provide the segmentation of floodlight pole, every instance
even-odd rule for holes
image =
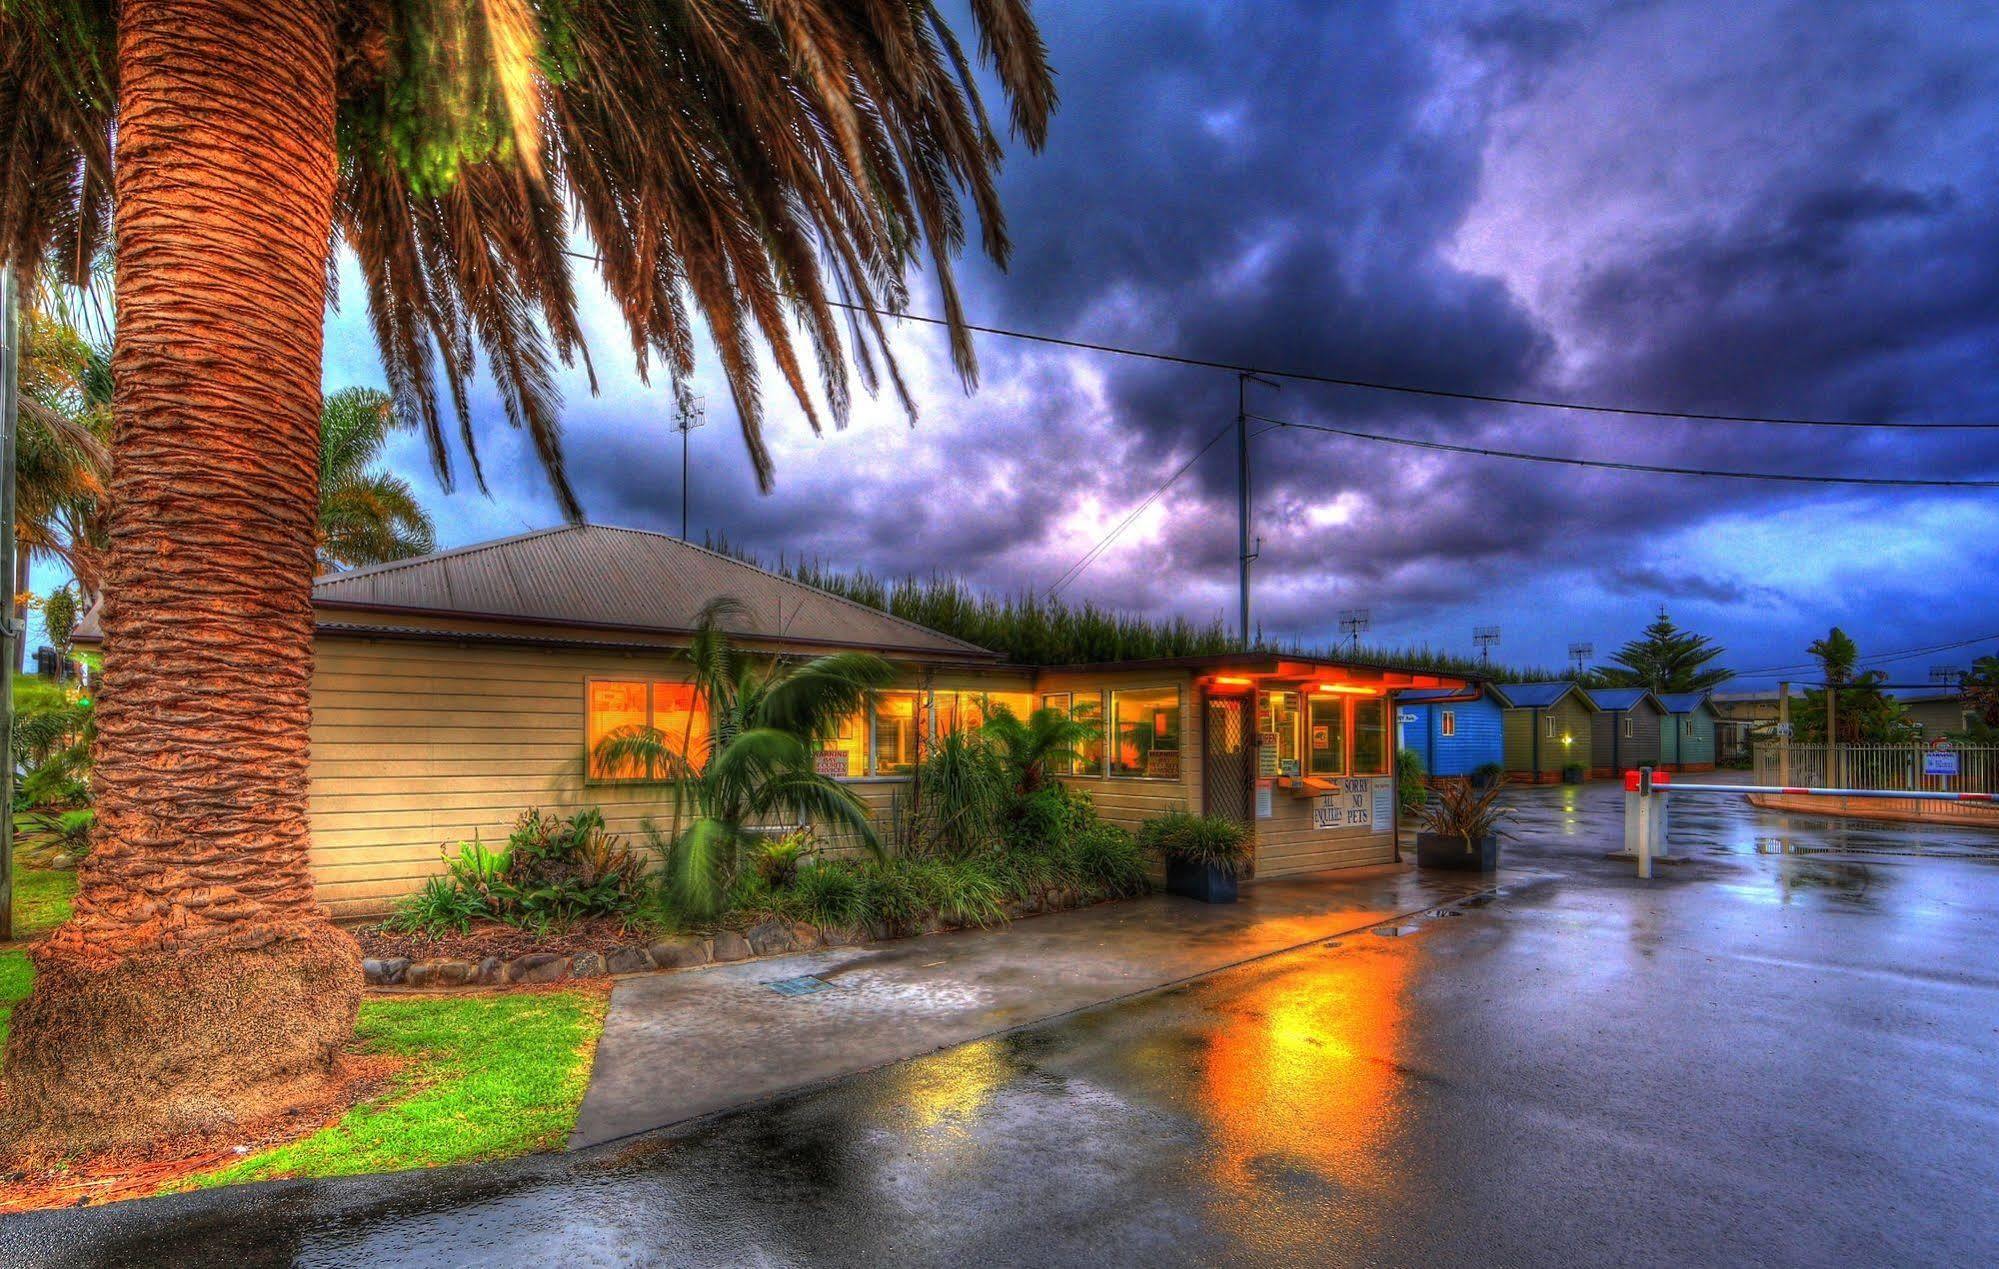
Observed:
[[[10,587],[15,574],[15,477],[21,325],[19,319],[18,277],[11,266],[0,265],[0,577],[7,577]],[[14,606],[11,597],[0,613],[0,943],[13,939],[13,821],[12,810],[14,760],[11,749],[13,714],[13,671],[16,641],[24,635],[14,623]]]

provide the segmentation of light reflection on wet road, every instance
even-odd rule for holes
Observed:
[[[1752,811],[1735,799],[1684,799],[1674,816],[1675,863],[1648,886],[1602,854],[1619,842],[1621,793],[1608,785],[1521,791],[1505,893],[1490,905],[1426,921],[1409,937],[1354,936],[720,1117],[683,1134],[513,1165],[311,1185],[281,1183],[197,1198],[19,1220],[0,1235],[6,1257],[89,1263],[807,1264],[1282,1263],[1999,1263],[1999,836],[1966,830],[1834,823]]]

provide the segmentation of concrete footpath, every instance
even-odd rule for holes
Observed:
[[[954,932],[887,943],[624,979],[617,983],[570,1148],[577,1149],[677,1123],[1058,1016],[1453,902],[1492,885],[1491,879],[1421,876],[1404,863],[1246,885],[1237,905],[1213,905],[1162,895],[1029,919],[993,930]],[[790,996],[771,986],[810,977],[828,985]]]

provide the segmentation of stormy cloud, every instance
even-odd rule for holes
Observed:
[[[1012,154],[1002,183],[1015,249],[1008,272],[968,259],[961,278],[974,321],[1243,364],[1458,390],[1716,412],[1854,419],[1999,419],[1999,17],[1979,5],[1646,3],[1330,5],[1259,0],[1064,5],[1039,4],[1064,100],[1044,155]],[[1468,650],[1472,624],[1504,623],[1503,656],[1559,663],[1567,642],[1621,643],[1661,605],[1729,645],[1738,666],[1784,663],[1835,621],[1876,651],[1999,631],[1992,553],[1996,501],[1961,491],[1879,491],[1632,475],[1398,449],[1295,428],[1255,437],[1259,614],[1269,635],[1332,642],[1341,607],[1370,607],[1380,641]],[[709,423],[694,434],[693,527],[754,550],[902,573],[952,572],[994,589],[1045,588],[1232,420],[1233,375],[983,337],[981,388],[964,394],[933,329],[905,324],[895,341],[921,410],[913,426],[889,401],[860,403],[850,429],[814,439],[797,410],[772,394],[778,492],[758,496],[719,381],[703,369]],[[1540,453],[1718,468],[1880,475],[1999,476],[1999,432],[1899,432],[1686,422],[1481,405],[1293,382],[1255,392],[1253,410],[1270,418]],[[1226,434],[1065,593],[1155,612],[1215,618],[1233,610],[1234,452]],[[624,341],[607,304],[591,310],[603,395],[569,382],[569,466],[592,520],[674,530],[679,522],[679,445],[666,395],[612,365]],[[483,399],[481,435],[493,495],[431,493],[444,541],[456,544],[555,520],[530,455]],[[330,325],[328,383],[379,382],[363,314],[343,312]],[[425,463],[413,442],[397,457],[415,475]]]

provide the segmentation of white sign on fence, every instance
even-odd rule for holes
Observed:
[[[1960,774],[1958,754],[1954,750],[1940,749],[1924,753],[1923,772],[1925,776],[1956,776]]]

